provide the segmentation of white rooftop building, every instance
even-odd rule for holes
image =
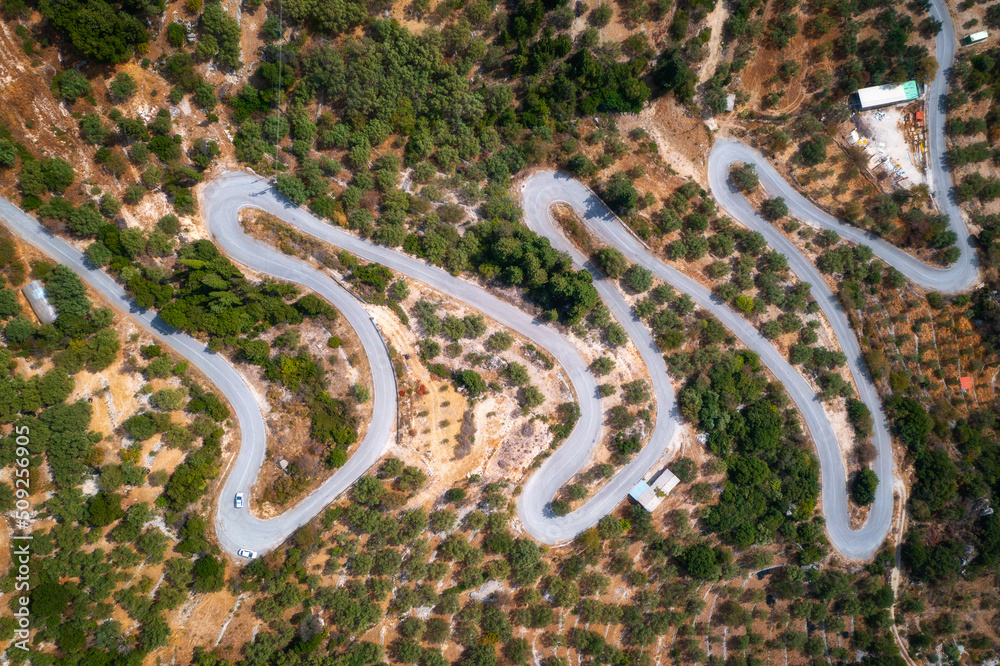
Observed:
[[[879,108],[918,99],[920,95],[919,87],[915,80],[900,84],[888,84],[860,89],[855,94],[857,98],[857,107],[861,110]]]
[[[681,482],[669,469],[665,469],[651,482],[642,480],[630,491],[629,495],[649,512],[653,512],[662,502],[670,491]]]

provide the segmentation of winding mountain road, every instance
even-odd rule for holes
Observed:
[[[947,79],[954,60],[957,43],[950,14],[943,0],[931,0],[931,14],[943,24],[936,41],[937,72],[927,89],[927,102],[929,180],[934,201],[947,217],[961,253],[957,262],[946,268],[927,265],[906,252],[865,231],[841,221],[814,205],[781,176],[767,159],[750,146],[733,139],[716,139],[709,157],[708,174],[710,190],[724,211],[747,227],[761,233],[772,248],[786,256],[791,269],[800,279],[812,284],[812,292],[827,318],[846,356],[861,399],[874,417],[873,441],[878,453],[874,468],[880,480],[868,520],[862,529],[853,532],[848,527],[846,497],[842,463],[831,454],[833,450],[826,438],[819,439],[812,423],[809,427],[820,455],[823,480],[823,506],[832,543],[847,556],[865,557],[875,552],[891,526],[894,481],[891,442],[885,417],[873,382],[864,363],[858,341],[838,300],[813,264],[781,233],[758,213],[746,198],[729,180],[730,167],[738,162],[755,165],[763,189],[771,196],[784,198],[792,217],[836,232],[849,241],[870,246],[874,254],[921,287],[947,293],[961,292],[974,287],[978,281],[978,259],[972,239],[953,194],[951,176],[946,156],[945,126],[945,98],[947,94]]]
[[[973,288],[978,282],[978,258],[972,239],[952,190],[952,181],[947,156],[945,116],[948,79],[955,57],[957,43],[953,21],[944,0],[931,0],[930,14],[943,25],[935,40],[935,55],[938,65],[934,79],[928,84],[926,92],[927,106],[929,184],[934,202],[947,217],[950,229],[956,234],[961,255],[958,261],[949,268],[929,266],[908,253],[868,232],[841,221],[819,208],[802,195],[778,173],[768,160],[756,150],[738,140],[720,139],[715,141],[708,162],[708,175],[711,192],[726,212],[747,226],[766,234],[769,241],[783,236],[777,233],[767,234],[764,228],[773,231],[772,227],[757,214],[743,195],[728,180],[730,166],[739,162],[755,164],[762,187],[772,196],[785,198],[791,216],[838,232],[841,237],[851,242],[870,246],[875,255],[904,274],[909,279],[924,288],[947,293],[957,293]],[[787,242],[781,252],[793,247]],[[811,277],[819,276],[814,268]]]
[[[659,352],[646,326],[634,318],[620,292],[595,272],[597,289],[637,346],[649,368],[657,403],[656,425],[649,442],[634,460],[579,509],[564,517],[554,516],[548,506],[553,495],[584,465],[599,442],[602,413],[595,380],[577,350],[558,332],[472,283],[459,279],[422,261],[368,242],[323,222],[281,198],[265,180],[245,173],[228,173],[211,182],[203,195],[204,219],[214,239],[229,256],[252,269],[307,286],[332,302],[357,330],[372,366],[375,416],[367,434],[346,464],[313,493],[279,517],[263,520],[233,506],[234,493],[249,491],[266,456],[266,436],[259,406],[247,384],[225,359],[207,350],[203,344],[166,326],[148,311],[139,311],[121,287],[103,272],[88,266],[83,254],[7,202],[0,204],[0,213],[20,237],[74,269],[119,308],[198,367],[226,395],[241,426],[241,449],[222,489],[216,516],[216,530],[222,548],[233,555],[241,547],[263,552],[275,548],[347,488],[383,454],[395,419],[395,387],[390,360],[375,326],[358,302],[329,276],[246,236],[237,220],[240,209],[250,207],[270,212],[301,232],[387,266],[453,296],[521,333],[549,352],[562,365],[577,394],[582,416],[572,434],[527,482],[518,501],[519,514],[528,532],[541,541],[552,544],[567,541],[611,511],[667,448],[678,422],[673,391]],[[863,558],[875,551],[884,536],[879,511],[891,511],[891,489],[887,483],[888,501],[878,501],[866,528],[851,533],[846,518],[846,484],[835,435],[808,384],[748,322],[695,281],[651,256],[594,194],[576,181],[551,171],[531,176],[523,185],[524,206],[529,224],[584,266],[587,261],[555,225],[548,208],[560,200],[572,205],[593,233],[692,298],[715,315],[749,347],[754,349],[796,400],[821,455],[825,506],[832,543],[846,556]]]
[[[530,478],[519,498],[520,517],[530,535],[547,544],[568,541],[612,510],[666,449],[676,426],[673,389],[651,332],[631,315],[629,306],[613,287],[598,280],[597,287],[648,365],[657,402],[656,424],[650,441],[636,457],[579,510],[560,518],[548,506],[554,495],[585,464],[600,440],[603,415],[596,381],[582,356],[557,329],[541,322],[474,283],[456,277],[423,261],[362,239],[322,221],[281,197],[266,180],[240,172],[232,172],[215,179],[204,192],[204,219],[215,241],[233,260],[260,271],[317,289],[317,281],[330,280],[314,269],[244,235],[238,220],[239,210],[250,207],[270,212],[300,232],[351,252],[368,261],[377,262],[451,296],[526,337],[551,354],[564,369],[579,401],[581,416],[572,433]],[[227,503],[221,503],[216,524],[240,535],[239,542],[261,545],[252,535],[254,526],[263,522],[287,536],[301,524],[299,506],[277,518],[262,522]],[[252,486],[265,444],[262,437],[244,444],[253,453],[241,456],[222,493],[223,499]],[[324,487],[309,497],[309,509],[315,513],[357,478],[357,468],[347,472],[345,467],[337,472]],[[374,393],[395,404],[395,387],[384,381],[385,391],[377,381]],[[367,462],[370,453],[383,450],[367,437],[359,449]],[[386,421],[378,411],[372,422]],[[293,511],[296,519],[285,519]]]
[[[630,262],[646,267],[658,277],[691,297],[693,301],[716,317],[750,349],[760,355],[761,360],[782,384],[799,409],[819,455],[822,478],[822,503],[831,542],[844,556],[861,559],[867,558],[877,550],[888,531],[892,513],[892,483],[880,483],[868,520],[860,530],[851,530],[848,511],[846,475],[836,435],[824,410],[815,393],[804,378],[758,330],[754,325],[695,280],[653,256],[604,205],[596,195],[577,181],[559,173],[545,172],[531,176],[524,185],[524,204],[527,219],[559,247],[561,235],[548,214],[549,205],[558,201],[567,203],[577,210],[592,233],[605,244],[619,249]],[[873,388],[867,403],[881,426],[875,431],[875,442],[880,454],[875,467],[880,479],[892,480],[892,458],[888,432]],[[811,265],[796,249],[774,248],[787,255],[792,271],[802,270],[801,263]],[[827,299],[814,286],[813,293],[825,311],[837,304],[831,293]],[[860,350],[851,369],[859,377]],[[846,334],[854,337],[847,325]]]
[[[329,278],[264,246],[259,246],[250,254],[255,268],[310,287],[326,298],[345,315],[358,333],[370,363],[374,386],[374,409],[380,418],[373,419],[365,438],[345,465],[316,491],[275,521],[254,518],[248,508],[238,512],[234,507],[235,492],[249,490],[258,474],[266,454],[266,431],[260,407],[251,388],[225,357],[210,351],[204,343],[165,324],[154,311],[141,309],[117,282],[102,270],[92,266],[81,251],[52,233],[7,200],[0,198],[0,218],[14,235],[72,269],[88,284],[103,295],[115,309],[124,314],[198,368],[226,397],[240,426],[241,441],[239,453],[229,473],[220,497],[216,523],[217,536],[223,549],[234,556],[241,547],[265,552],[278,546],[297,529],[310,520],[378,460],[388,443],[395,423],[396,403],[392,365],[381,337],[368,314],[355,298]]]
[[[926,264],[904,250],[889,243],[869,232],[841,221],[813,204],[778,173],[769,161],[755,149],[742,142],[731,139],[717,139],[709,156],[708,175],[711,192],[721,206],[730,216],[751,228],[766,235],[771,246],[785,254],[794,246],[787,241],[782,248],[775,247],[771,240],[785,237],[759,215],[743,194],[729,182],[729,171],[731,164],[750,163],[756,166],[761,186],[770,196],[784,198],[789,210],[789,215],[803,221],[836,231],[844,240],[871,247],[875,255],[904,274],[907,278],[922,287],[947,293],[955,293],[974,287],[978,280],[978,260],[969,232],[960,215],[956,218],[949,217],[950,228],[956,232],[961,256],[955,264],[946,268]]]
[[[950,178],[945,161],[943,101],[955,48],[954,28],[942,0],[932,0],[931,12],[944,24],[937,42],[938,73],[928,90],[932,193],[960,240],[961,259],[949,269],[929,267],[902,251],[832,217],[801,196],[752,148],[734,140],[717,139],[710,155],[708,170],[711,191],[728,214],[763,234],[774,249],[786,255],[793,273],[809,283],[841,344],[863,400],[875,416],[876,471],[881,481],[867,523],[859,530],[850,529],[845,471],[836,437],[822,406],[806,381],[755,327],[700,284],[652,255],[588,188],[567,176],[553,172],[535,173],[521,185],[527,224],[593,273],[598,291],[638,349],[649,370],[657,404],[656,423],[647,446],[582,507],[564,517],[556,517],[548,506],[555,493],[586,463],[600,439],[602,412],[596,381],[579,353],[558,331],[472,283],[453,276],[422,261],[369,242],[327,224],[281,198],[264,179],[244,173],[226,173],[209,184],[203,194],[204,219],[215,241],[232,259],[256,271],[308,287],[332,303],[358,332],[373,373],[374,416],[366,435],[348,461],[318,489],[279,517],[263,520],[233,506],[235,492],[248,492],[264,463],[267,442],[264,421],[253,391],[229,362],[192,337],[171,328],[150,311],[141,310],[112,277],[90,265],[81,252],[8,202],[0,198],[0,217],[16,236],[71,268],[120,310],[200,369],[227,398],[240,425],[241,447],[221,491],[215,521],[220,546],[231,555],[245,547],[262,553],[275,548],[346,489],[382,456],[396,420],[396,389],[391,360],[375,324],[361,305],[330,276],[245,235],[238,220],[239,210],[250,207],[268,211],[299,231],[384,265],[454,297],[520,333],[548,351],[564,369],[580,403],[581,416],[574,431],[528,480],[518,500],[518,512],[529,534],[544,543],[564,543],[611,511],[666,449],[679,423],[672,386],[650,331],[633,314],[621,294],[595,270],[555,224],[549,208],[558,201],[571,205],[594,235],[690,297],[717,318],[762,359],[797,404],[817,448],[821,465],[823,507],[832,544],[846,557],[867,558],[878,550],[891,524],[893,464],[888,430],[873,384],[864,369],[859,346],[840,305],[815,268],[786,238],[765,221],[728,181],[729,166],[736,162],[754,162],[766,191],[786,199],[792,216],[838,231],[845,239],[870,245],[877,255],[920,285],[942,291],[962,291],[977,282],[976,256],[956,202],[950,197]]]

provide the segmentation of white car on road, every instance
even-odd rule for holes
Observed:
[[[249,559],[253,559],[257,557],[258,553],[255,551],[247,549],[241,549],[237,552],[239,556]]]
[[[244,497],[244,492],[238,492],[235,496],[234,504],[236,509],[240,509],[243,507]]]

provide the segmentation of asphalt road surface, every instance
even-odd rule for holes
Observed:
[[[618,503],[631,486],[664,451],[676,422],[666,412],[673,407],[673,393],[662,368],[653,378],[659,400],[658,427],[652,443],[582,509],[562,518],[554,516],[548,504],[556,491],[580,469],[599,443],[603,416],[597,384],[584,359],[559,331],[477,286],[419,260],[370,243],[324,223],[280,197],[265,180],[243,173],[230,173],[219,178],[207,187],[203,201],[205,222],[219,247],[237,262],[252,269],[309,287],[338,307],[357,331],[370,361],[373,377],[374,415],[367,434],[347,462],[318,489],[279,517],[261,521],[246,508],[235,509],[235,493],[248,493],[266,457],[266,431],[255,393],[225,358],[208,350],[205,344],[163,323],[153,311],[139,309],[121,286],[101,270],[90,265],[83,253],[4,199],[0,199],[0,217],[16,236],[74,270],[83,280],[106,297],[113,306],[200,369],[229,402],[240,425],[241,448],[230,468],[218,501],[215,526],[221,547],[232,556],[244,547],[262,554],[275,548],[343,492],[379,459],[392,435],[396,419],[395,381],[388,353],[373,322],[358,302],[332,278],[245,235],[238,222],[238,210],[252,206],[275,214],[300,231],[387,266],[455,297],[525,336],[552,355],[566,373],[581,406],[581,416],[573,432],[533,476],[547,481],[526,494],[538,499],[535,504],[521,502],[521,516],[532,535],[546,543],[564,542],[593,524]],[[620,299],[614,309],[630,334],[646,336],[646,359],[656,358],[648,331],[641,330]]]
[[[936,56],[939,67],[927,90],[928,153],[929,179],[935,203],[947,216],[951,230],[956,233],[961,254],[958,262],[947,268],[929,266],[902,250],[869,233],[841,221],[817,207],[780,176],[767,159],[754,149],[739,141],[728,139],[717,139],[709,156],[708,175],[711,192],[723,210],[746,226],[763,234],[770,246],[787,257],[791,269],[799,279],[812,284],[812,292],[831,325],[844,353],[858,389],[859,397],[871,411],[875,422],[873,438],[878,454],[874,468],[880,481],[868,521],[861,530],[851,531],[846,521],[847,511],[841,462],[825,437],[818,437],[810,418],[806,420],[819,452],[823,478],[823,506],[832,543],[845,555],[864,558],[877,550],[890,526],[892,513],[893,462],[888,427],[873,383],[864,364],[857,339],[838,300],[826,284],[818,270],[795,246],[760,215],[729,179],[730,166],[739,162],[755,164],[762,187],[771,197],[784,197],[792,217],[835,231],[849,241],[870,246],[875,255],[922,287],[940,292],[955,293],[975,287],[979,279],[978,260],[972,239],[952,192],[951,174],[947,164],[944,124],[948,73],[953,63],[957,44],[952,20],[943,0],[932,0],[930,14],[943,23],[936,40]],[[784,376],[778,376],[788,389],[792,389]]]
[[[358,300],[331,277],[244,234],[236,213],[242,206],[226,187],[227,179],[221,178],[209,185],[203,198],[204,219],[214,240],[224,253],[238,263],[264,274],[309,288],[327,300],[345,316],[358,335],[368,359],[372,375],[373,416],[365,436],[343,466],[333,474],[316,490],[279,516],[265,520],[255,517],[248,505],[238,510],[233,502],[236,492],[243,492],[247,500],[265,458],[267,447],[266,431],[255,427],[248,431],[243,425],[245,417],[255,425],[262,424],[259,405],[255,402],[247,408],[254,413],[236,414],[241,426],[242,446],[221,490],[215,521],[218,539],[224,550],[234,555],[241,547],[263,553],[276,548],[296,530],[309,521],[348,488],[379,460],[394,435],[397,415],[397,388],[392,363],[380,333],[370,316]],[[261,182],[247,175],[243,197],[253,200],[269,198],[257,196]],[[234,387],[237,392],[246,393],[245,387]],[[280,453],[280,440],[274,448]]]
[[[234,555],[241,547],[264,553],[279,545],[298,528],[310,520],[378,460],[387,445],[395,423],[396,403],[392,366],[380,335],[366,312],[354,298],[331,279],[262,245],[256,245],[246,264],[279,277],[308,286],[330,301],[347,317],[358,333],[369,359],[374,383],[375,409],[379,417],[370,424],[367,436],[344,466],[315,492],[276,520],[254,519],[248,507],[237,511],[234,506],[235,492],[248,493],[263,463],[266,451],[266,432],[260,407],[251,388],[224,357],[208,350],[205,344],[167,325],[152,311],[139,308],[122,287],[103,271],[92,266],[81,252],[64,240],[52,234],[35,220],[4,199],[0,198],[0,217],[15,235],[76,272],[87,283],[106,297],[113,307],[131,318],[198,368],[226,397],[239,424],[242,438],[239,454],[229,473],[219,500],[216,524],[218,538],[223,549]]]
[[[943,0],[931,0],[930,14],[943,24],[935,40],[935,55],[938,65],[935,77],[926,89],[927,109],[929,183],[935,204],[947,216],[950,228],[957,236],[961,256],[955,264],[946,268],[930,266],[870,233],[841,221],[817,207],[780,176],[768,160],[756,150],[739,141],[728,139],[717,139],[709,156],[708,173],[712,194],[729,214],[748,226],[762,232],[771,226],[755,212],[742,194],[728,182],[729,166],[735,163],[751,163],[755,165],[763,188],[773,197],[784,197],[789,209],[789,214],[801,220],[837,231],[840,236],[852,242],[870,246],[875,255],[904,274],[909,279],[924,288],[945,293],[957,293],[973,288],[978,282],[978,259],[972,239],[952,191],[952,181],[946,153],[945,102],[948,89],[947,81],[955,56],[957,45],[954,24]]]
[[[783,197],[788,207],[790,216],[837,232],[842,238],[851,242],[870,246],[876,256],[897,269],[915,283],[925,288],[946,293],[955,293],[975,287],[978,281],[978,263],[972,239],[962,218],[957,212],[953,218],[949,213],[950,227],[956,232],[961,255],[956,263],[946,268],[928,265],[905,251],[864,230],[841,221],[818,207],[801,194],[777,172],[768,160],[755,149],[739,141],[731,139],[716,139],[708,160],[708,175],[711,192],[721,206],[728,214],[747,226],[764,234],[764,228],[774,231],[772,226],[757,213],[747,199],[729,180],[729,167],[736,163],[750,163],[755,165],[763,189],[772,197]],[[954,204],[947,194],[943,199],[935,199],[946,213]],[[934,176],[935,187],[942,179]],[[929,163],[934,164],[933,153],[929,157]],[[784,237],[775,231],[773,236]]]
[[[846,557],[864,559],[877,551],[889,529],[892,515],[892,458],[888,432],[873,390],[867,401],[878,424],[873,440],[880,453],[874,468],[881,480],[867,522],[860,530],[851,530],[849,522],[846,473],[835,433],[819,400],[804,378],[752,324],[695,280],[662,262],[650,253],[605,206],[597,196],[577,181],[556,172],[543,172],[531,176],[524,184],[524,205],[527,220],[559,245],[547,208],[554,202],[566,202],[580,214],[586,225],[604,244],[618,248],[630,262],[644,266],[662,280],[690,297],[717,318],[749,348],[759,354],[762,361],[782,384],[798,407],[815,444],[821,465],[822,485],[822,503],[831,542]],[[791,252],[786,248],[774,247],[786,255],[793,270],[809,262],[798,252]],[[813,294],[826,309],[831,305],[814,284]],[[857,374],[856,368],[859,358],[853,358],[852,370]],[[846,333],[854,340],[848,326]],[[845,347],[845,354],[855,356]]]
[[[348,461],[318,489],[279,517],[263,520],[232,504],[236,492],[248,493],[266,457],[266,430],[253,390],[224,358],[208,350],[203,343],[164,324],[153,312],[138,308],[120,285],[102,271],[91,266],[82,253],[5,200],[0,199],[0,215],[15,235],[72,269],[120,310],[200,369],[227,398],[240,425],[242,443],[219,498],[215,524],[221,547],[231,554],[244,547],[262,553],[275,548],[343,492],[381,458],[396,422],[396,388],[391,361],[377,328],[363,307],[333,278],[246,236],[238,223],[238,211],[248,206],[271,212],[300,231],[384,265],[454,297],[534,341],[552,355],[567,374],[580,402],[581,417],[574,431],[528,480],[518,500],[518,512],[530,535],[545,543],[564,543],[611,511],[666,450],[678,422],[673,391],[659,352],[648,329],[634,317],[621,294],[594,269],[554,223],[549,207],[558,201],[572,205],[596,237],[622,251],[629,260],[647,268],[713,314],[749,348],[757,352],[799,407],[819,454],[822,477],[822,499],[831,543],[845,556],[865,559],[878,550],[891,524],[893,467],[888,430],[874,388],[864,369],[856,339],[840,306],[813,266],[788,240],[770,226],[728,182],[729,166],[735,162],[754,162],[764,188],[773,196],[784,196],[792,215],[835,230],[849,240],[870,245],[875,254],[922,286],[946,292],[962,291],[977,283],[978,268],[968,231],[950,191],[951,181],[945,160],[944,99],[956,45],[953,26],[942,0],[932,0],[931,13],[944,24],[935,51],[940,67],[928,93],[929,157],[933,195],[959,238],[962,258],[948,269],[927,266],[906,253],[819,210],[779,176],[763,156],[739,141],[717,140],[709,159],[709,178],[713,195],[730,215],[764,234],[772,248],[785,254],[794,273],[813,285],[813,294],[825,312],[841,344],[864,401],[875,418],[876,471],[881,481],[867,523],[856,531],[849,527],[846,476],[835,435],[822,407],[806,381],[751,324],[696,281],[656,259],[586,187],[565,175],[545,171],[527,178],[522,189],[527,224],[593,273],[598,291],[638,349],[648,367],[657,404],[656,424],[647,445],[631,462],[579,509],[562,518],[551,513],[550,502],[558,490],[588,461],[600,438],[602,411],[596,382],[579,353],[559,332],[485,290],[419,260],[357,238],[314,217],[280,197],[265,180],[245,173],[228,173],[211,182],[204,194],[205,221],[214,239],[229,256],[251,269],[311,288],[340,310],[359,334],[373,372],[374,417],[366,435]]]
[[[583,467],[600,441],[603,413],[596,382],[580,353],[557,329],[540,321],[475,284],[456,277],[428,263],[362,239],[318,219],[278,195],[265,180],[238,171],[219,177],[207,188],[204,197],[205,220],[214,239],[233,260],[284,279],[316,287],[302,279],[302,273],[317,274],[315,270],[245,236],[239,226],[236,215],[241,208],[252,207],[274,214],[298,231],[381,264],[439,290],[520,333],[551,354],[567,374],[579,401],[581,416],[573,432],[541,466],[525,486],[518,500],[519,515],[528,532],[539,541],[552,544],[568,541],[612,510],[662,454],[668,445],[676,426],[673,391],[661,357],[647,328],[632,316],[629,307],[613,287],[598,280],[597,286],[650,367],[658,408],[655,427],[650,441],[638,455],[583,506],[567,516],[557,517],[549,506],[557,491]],[[251,543],[249,527],[232,527],[251,518],[223,503],[219,516],[231,533],[238,528],[239,543]],[[251,484],[256,467],[241,460],[234,481],[227,482],[224,499]],[[358,468],[343,476],[336,487],[354,482]],[[321,491],[317,507],[335,498]],[[395,388],[390,386],[383,402],[395,399]],[[286,515],[266,522],[282,524]],[[285,265],[280,272],[275,270],[275,261]],[[582,264],[582,258],[574,249],[575,259]],[[385,420],[378,412],[373,421]],[[291,534],[287,526],[279,531]],[[562,238],[565,249],[572,249]]]
[[[518,502],[519,515],[531,535],[547,544],[567,541],[611,511],[666,449],[678,421],[672,388],[650,332],[634,318],[615,287],[598,277],[595,285],[648,364],[657,401],[657,424],[645,449],[585,504],[564,518],[553,515],[548,505],[554,495],[587,461],[599,441],[602,413],[596,382],[577,350],[556,330],[476,286],[417,259],[368,242],[321,221],[280,197],[264,179],[243,173],[230,173],[215,179],[203,193],[204,219],[216,243],[239,264],[312,288],[340,309],[359,333],[372,367],[375,415],[366,436],[348,462],[314,493],[280,516],[266,520],[255,518],[247,508],[236,510],[232,501],[236,492],[248,492],[265,458],[266,436],[260,409],[252,390],[226,360],[186,334],[172,330],[150,312],[137,309],[122,287],[101,271],[89,266],[81,253],[4,200],[0,211],[17,235],[72,268],[122,310],[202,370],[231,403],[241,427],[241,448],[220,495],[215,523],[221,546],[231,554],[244,547],[263,553],[274,548],[345,490],[383,454],[395,421],[395,387],[390,361],[379,335],[364,309],[330,277],[246,236],[238,224],[238,211],[249,206],[273,213],[295,229],[382,264],[451,295],[521,333],[552,354],[566,372],[581,405],[581,418],[572,434],[527,482]],[[847,525],[846,479],[832,428],[806,382],[753,326],[693,280],[652,257],[593,193],[568,176],[547,172],[529,178],[522,189],[527,222],[582,265],[586,261],[554,225],[548,208],[559,200],[572,205],[597,236],[707,308],[759,355],[797,402],[818,448],[823,471],[823,499],[832,543],[846,556],[864,558],[876,551],[887,531],[891,510],[891,483],[882,483],[870,519],[862,530],[852,532]],[[881,478],[891,477],[891,459],[879,456],[890,467],[879,471]]]

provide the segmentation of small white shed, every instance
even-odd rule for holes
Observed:
[[[44,286],[38,279],[27,284],[22,290],[22,292],[28,301],[39,320],[44,324],[52,324],[57,318],[57,311],[48,299],[45,290]]]
[[[669,469],[665,469],[650,484],[644,480],[639,482],[630,492],[630,496],[648,511],[653,512],[662,502],[670,491],[681,482]]]

